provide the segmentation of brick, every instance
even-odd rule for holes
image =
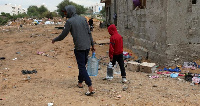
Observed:
[[[135,71],[138,72],[140,67],[140,63],[132,61],[128,61],[130,62],[127,62],[127,70],[131,71]]]
[[[144,62],[140,64],[140,66],[139,71],[142,72],[149,73],[153,73],[152,70],[153,67],[157,65],[154,63],[150,63]]]

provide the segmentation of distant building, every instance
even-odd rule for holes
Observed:
[[[92,10],[93,10],[93,14],[99,14],[102,9],[104,5],[105,4],[99,3],[96,4],[88,8]]]
[[[17,5],[19,6],[16,5],[6,4],[4,5],[0,5],[0,15],[2,12],[6,13],[10,13],[8,14],[13,15],[16,14],[14,15],[25,13],[28,11],[20,6],[22,5]]]

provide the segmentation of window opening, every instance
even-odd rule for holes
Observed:
[[[192,4],[196,4],[197,2],[197,0],[192,0]]]
[[[133,9],[137,10],[138,9],[145,9],[146,7],[146,0],[133,0]]]

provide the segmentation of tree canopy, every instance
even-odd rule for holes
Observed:
[[[63,17],[64,17],[64,13],[60,10],[63,10],[65,6],[70,5],[74,5],[76,9],[76,13],[80,15],[80,14],[84,14],[86,12],[86,8],[85,8],[81,5],[80,5],[68,0],[63,0],[62,2],[58,4],[57,8],[59,8],[57,10],[58,14],[62,16]]]
[[[52,18],[57,16],[56,12],[51,12],[43,5],[42,5],[39,7],[32,5],[33,6],[28,6],[30,7],[26,10],[28,10],[27,13],[29,17],[34,18],[43,18],[44,17],[49,18],[53,19]]]
[[[103,6],[102,10],[99,12],[101,13],[103,17],[105,17],[106,11],[105,10],[105,6]]]

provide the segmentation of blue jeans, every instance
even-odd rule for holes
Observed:
[[[74,53],[76,57],[77,62],[79,71],[78,82],[78,83],[82,83],[84,80],[85,82],[88,86],[88,87],[92,85],[91,80],[87,72],[86,67],[86,63],[87,65],[89,50],[91,49],[83,50],[78,50],[74,49]]]

